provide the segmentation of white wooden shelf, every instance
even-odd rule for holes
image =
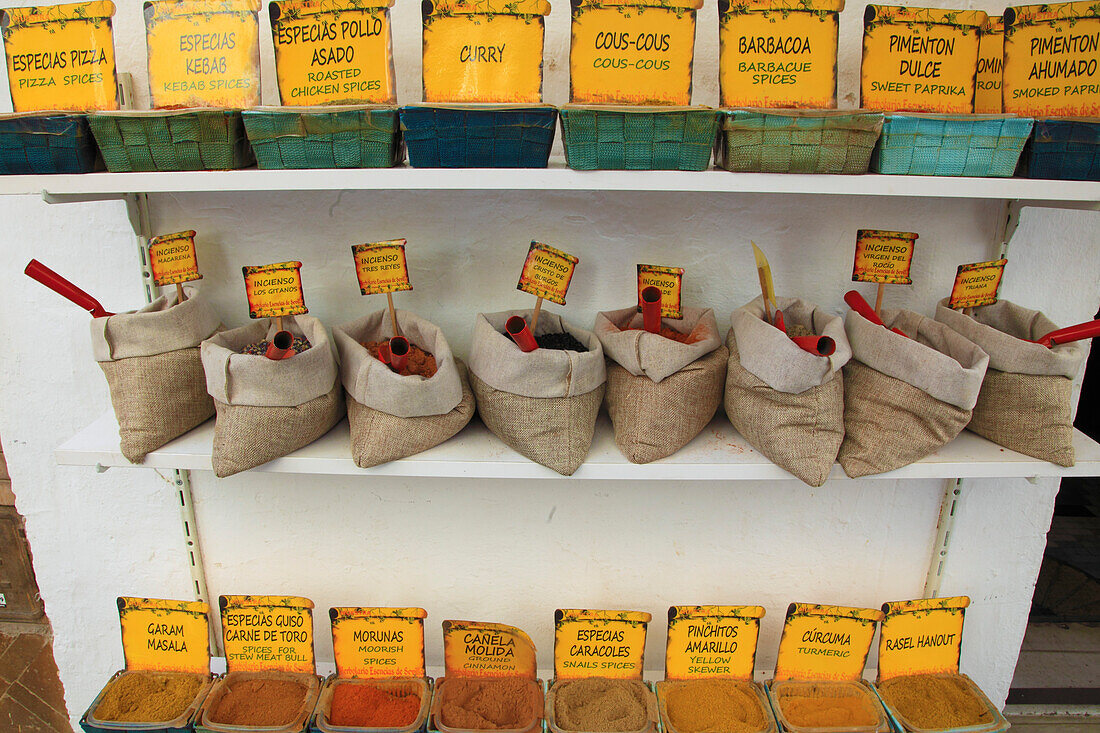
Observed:
[[[0,194],[36,194],[56,202],[115,197],[131,193],[353,190],[437,190],[639,191],[838,195],[1015,200],[1050,206],[1083,207],[1100,202],[1100,182],[988,178],[863,175],[830,175],[734,173],[722,170],[694,172],[672,171],[572,171],[558,158],[546,169],[417,169],[405,166],[387,169],[257,170],[131,173],[93,173],[76,175],[0,176]]]
[[[350,458],[349,432],[346,420],[309,446],[252,470],[263,472],[303,474],[530,479],[563,477],[549,469],[530,461],[503,444],[477,420],[447,442],[419,455],[370,469],[359,469]],[[581,479],[678,480],[759,480],[792,478],[790,474],[767,460],[741,437],[722,415],[716,418],[694,441],[671,457],[645,465],[633,464],[623,457],[614,442],[610,421],[601,415],[589,457],[573,476]],[[876,478],[892,479],[935,478],[1077,476],[1100,476],[1100,445],[1075,430],[1076,466],[1067,469],[1004,449],[966,430],[960,436],[932,456]],[[132,466],[119,451],[118,427],[113,414],[108,412],[58,448],[55,453],[58,464],[107,467]],[[142,466],[165,469],[211,470],[211,451],[214,423],[213,419],[148,455]],[[839,465],[834,465],[830,478],[847,479]]]

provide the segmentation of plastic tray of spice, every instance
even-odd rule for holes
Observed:
[[[891,678],[873,687],[896,730],[914,733],[991,733],[1009,730],[1010,724],[982,691],[967,675],[952,673],[939,673],[935,674],[908,675]],[[894,695],[884,695],[882,691],[884,684],[888,690],[892,685],[903,684],[906,680],[920,684],[917,679],[925,681],[928,714],[945,722],[950,718],[956,718],[955,724],[948,723],[943,727],[931,727],[926,724],[923,728],[915,723],[913,711],[904,704],[897,706],[891,704],[890,699]],[[968,717],[980,718],[976,724],[959,725],[958,720]],[[911,713],[907,717],[900,709],[905,708]],[[979,720],[988,716],[987,721]]]
[[[98,733],[102,731],[143,731],[147,733],[175,733],[191,731],[194,718],[215,680],[209,675],[180,672],[155,672],[140,670],[122,670],[115,673],[94,700],[80,721],[81,728],[88,733]]]
[[[361,679],[339,678],[333,675],[325,680],[312,719],[310,730],[325,733],[357,733],[361,731],[376,733],[412,733],[425,730],[432,697],[429,681],[423,678],[387,679]],[[418,698],[414,705],[405,705],[402,698],[412,696]]]
[[[546,716],[549,729],[554,733],[592,733],[599,731],[606,733],[647,733],[658,730],[657,700],[652,690],[642,680],[593,677],[557,680],[552,683],[546,698]]]
[[[852,681],[822,681],[784,680],[770,682],[767,690],[778,722],[782,730],[791,733],[835,733],[842,731],[849,733],[884,733],[890,730],[883,708],[874,692],[868,685]],[[807,700],[829,700],[831,710],[841,713],[851,713],[848,720],[842,720],[842,714],[835,721],[828,721],[825,715],[814,724],[804,717],[804,711],[796,710],[790,705],[784,706],[784,701],[795,697]],[[852,700],[842,707],[839,700]],[[861,712],[866,713],[861,720],[857,717]]]
[[[202,706],[201,717],[197,719],[195,730],[204,733],[301,733],[307,729],[308,722],[316,704],[320,688],[320,678],[314,674],[277,671],[234,671],[226,674],[215,683]]]
[[[515,677],[443,677],[436,680],[431,708],[430,729],[444,733],[462,733],[491,730],[495,733],[532,733],[542,730],[544,689],[541,681]],[[485,714],[492,712],[519,714],[495,720]],[[514,703],[508,708],[503,707],[505,700]],[[482,704],[469,704],[477,698]],[[452,702],[457,703],[457,710],[451,707]],[[445,717],[451,720],[450,724],[443,722]],[[459,719],[453,719],[452,714],[460,715]],[[453,702],[451,697],[462,698]]]
[[[665,733],[701,733],[720,730],[726,733],[776,733],[778,727],[762,686],[746,679],[714,678],[715,679],[660,680],[655,686],[662,728]],[[690,693],[686,699],[676,703],[677,694]]]

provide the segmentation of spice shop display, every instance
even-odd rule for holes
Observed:
[[[279,458],[322,437],[346,414],[335,354],[327,330],[317,319],[309,316],[301,293],[300,262],[288,262],[259,267],[243,267],[250,317],[259,319],[249,325],[216,334],[202,343],[201,353],[206,375],[206,387],[217,409],[211,462],[216,476],[226,477]],[[264,356],[242,352],[259,341],[269,342]],[[304,339],[311,346],[298,354],[293,350],[294,339]]]
[[[632,307],[599,313],[593,329],[608,359],[606,403],[619,449],[632,463],[647,463],[673,454],[699,434],[713,418],[721,402],[728,352],[722,345],[713,311],[709,309],[681,307],[681,269],[638,265],[638,304]]]
[[[766,612],[759,606],[674,606],[669,608],[665,666],[665,679],[656,683],[655,688],[663,729],[669,733],[771,733],[776,731],[776,723],[762,686],[753,680],[760,620]]]
[[[305,733],[318,697],[321,682],[315,673],[312,616],[313,603],[305,598],[289,596],[231,595],[219,597],[227,673],[217,680],[203,704],[195,729],[199,733],[239,733],[244,730],[260,733]]]
[[[209,608],[207,603],[126,597],[117,598],[125,667],[113,675],[80,719],[81,728],[87,733],[142,730],[151,733],[174,733],[191,730],[196,713],[211,687],[208,616]]]
[[[815,604],[791,603],[787,610],[776,663],[774,678],[766,683],[767,692],[781,730],[796,733],[800,731],[885,733],[891,729],[884,710],[872,688],[861,678],[878,621],[884,616],[880,610]]]
[[[85,112],[118,109],[118,103],[112,23],[115,6],[108,0],[6,9],[0,10],[0,23],[7,62],[8,82],[14,114],[0,114],[0,174],[86,173],[103,168]]]
[[[549,730],[555,733],[582,731],[588,733],[648,733],[658,729],[657,703],[653,691],[643,682],[645,639],[650,613],[636,611],[579,609],[559,609],[555,613],[554,680],[546,697],[546,714]]]
[[[147,454],[209,419],[215,407],[205,389],[205,377],[200,356],[200,343],[224,327],[199,290],[180,286],[140,309],[115,314],[107,311],[92,297],[36,260],[31,260],[24,272],[92,313],[91,334],[93,356],[102,369],[110,391],[112,406],[119,426],[120,450],[130,463],[142,463]],[[193,262],[193,241],[180,241],[171,248],[180,256],[189,252]],[[155,284],[168,284],[174,280],[153,279]],[[157,241],[154,237],[150,251],[157,249]]]
[[[329,609],[337,673],[325,679],[311,723],[311,731],[322,733],[354,733],[368,729],[410,733],[424,730],[432,697],[430,681],[425,674],[423,621],[427,614],[423,608],[379,608],[339,607]]]
[[[961,596],[885,603],[882,608],[884,615],[879,645],[878,676],[875,687],[895,730],[905,733],[916,731],[971,731],[975,733],[998,733],[1008,729],[1009,725],[1000,712],[970,678],[959,671],[964,615],[971,599]]]
[[[526,633],[517,628],[497,623],[466,621],[444,621],[443,626],[445,676],[437,680],[432,704],[430,728],[441,733],[466,733],[470,731],[507,731],[511,733],[535,733],[543,728],[544,688],[537,676],[535,647]]]

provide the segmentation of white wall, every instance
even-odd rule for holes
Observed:
[[[551,480],[526,482],[245,475],[221,481],[198,471],[192,477],[211,593],[292,593],[310,596],[321,610],[335,604],[421,605],[429,610],[428,664],[441,664],[440,622],[448,617],[499,620],[528,629],[550,667],[554,607],[630,607],[654,612],[648,667],[661,669],[665,608],[671,603],[761,603],[767,607],[758,666],[772,666],[784,608],[792,600],[873,606],[922,594],[943,486],[943,481],[837,481],[815,490],[796,482],[663,484]],[[474,312],[526,305],[530,299],[513,288],[528,240],[535,238],[559,245],[582,259],[563,315],[590,326],[597,311],[632,303],[635,262],[669,263],[687,268],[685,302],[713,307],[722,321],[757,288],[747,241],[750,236],[768,251],[780,294],[799,294],[840,313],[858,227],[919,231],[913,287],[891,287],[886,303],[931,313],[934,300],[947,293],[957,264],[986,259],[1000,206],[991,202],[795,196],[505,192],[470,193],[335,192],[300,194],[155,195],[151,199],[155,232],[197,229],[203,288],[231,327],[247,321],[239,266],[300,258],[311,312],[329,324],[350,320],[383,303],[357,294],[348,245],[407,236],[414,289],[396,300],[441,325],[459,354],[466,354]],[[90,357],[86,316],[18,272],[34,256],[70,276],[114,310],[142,304],[135,249],[121,203],[52,205],[24,197],[0,199],[7,243],[0,251],[0,335],[9,346],[0,355],[0,433],[35,557],[38,579],[56,635],[55,651],[74,721],[121,660],[114,597],[121,594],[189,598],[189,580],[173,492],[151,469],[58,468],[51,450],[108,407],[106,384]],[[968,480],[942,591],[972,595],[962,666],[999,702],[1007,694],[1056,493],[1054,481]],[[1012,251],[1003,296],[1044,310],[1059,323],[1091,318],[1100,299],[1097,216],[1091,213],[1027,210]],[[403,0],[394,10],[401,101],[418,100],[419,3]],[[547,21],[547,98],[565,102],[568,12],[562,1]],[[716,103],[716,10],[708,0],[697,37],[696,102]],[[120,67],[144,81],[139,1],[121,0],[115,22]],[[854,89],[862,4],[853,5],[842,15],[842,101]],[[275,101],[266,22],[261,13],[266,100]],[[323,612],[317,625],[318,657],[332,658]]]

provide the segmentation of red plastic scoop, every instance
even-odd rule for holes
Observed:
[[[24,273],[84,309],[88,311],[95,318],[111,316],[115,314],[105,310],[101,304],[93,297],[51,269],[33,258],[25,268]]]
[[[789,338],[800,348],[809,353],[821,356],[830,356],[835,352],[836,346],[835,341],[830,337],[824,336],[808,335],[810,336],[790,336]],[[784,317],[781,310],[776,310],[774,320],[774,325],[782,331],[786,332]]]
[[[1050,332],[1034,342],[1050,348],[1056,345],[1100,336],[1100,319],[1097,319]]]
[[[865,318],[875,324],[885,327],[885,324],[874,310],[861,294],[854,290],[851,290],[844,294],[844,300],[852,309]],[[907,334],[897,328],[890,328],[889,330],[899,335],[909,338]]]

